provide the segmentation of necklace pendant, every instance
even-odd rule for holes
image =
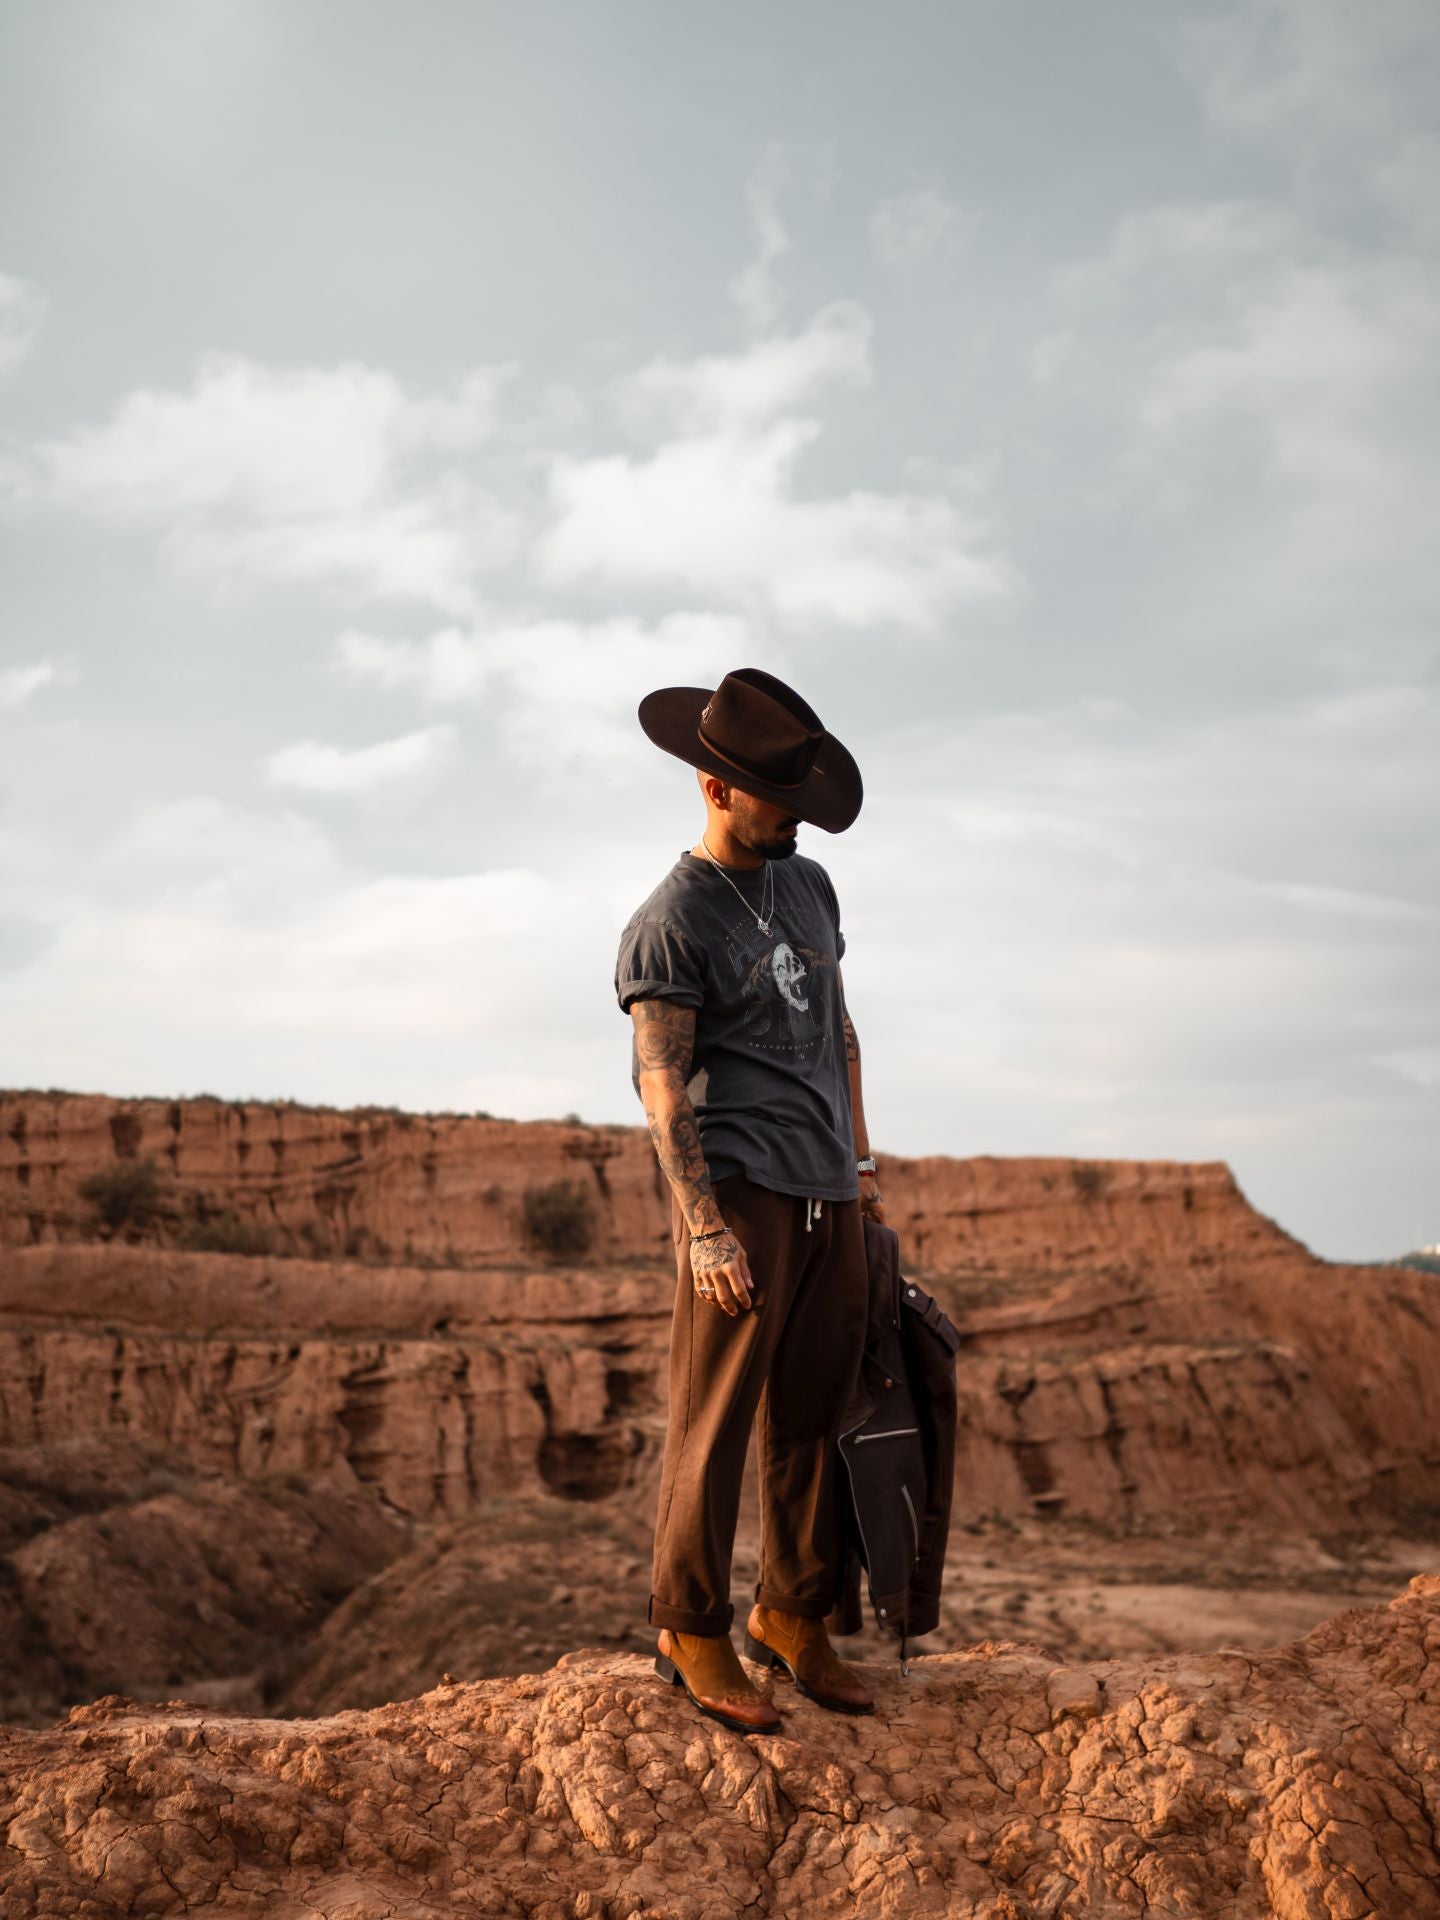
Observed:
[[[757,927],[760,932],[768,937],[771,932],[771,923],[767,920],[761,920],[757,919]]]

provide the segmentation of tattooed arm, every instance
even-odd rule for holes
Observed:
[[[860,1042],[847,1008],[842,1016],[854,1137],[857,1158],[868,1158],[871,1152],[863,1104]],[[877,1180],[873,1173],[859,1175],[862,1213],[883,1223],[883,1208]],[[843,974],[837,971],[844,1006]]]
[[[694,1051],[695,1010],[664,999],[643,999],[632,1002],[637,1085],[659,1161],[691,1233],[716,1236],[690,1242],[690,1259],[697,1291],[712,1288],[715,1301],[728,1315],[750,1306],[752,1282],[743,1246],[727,1229],[710,1184],[693,1107],[687,1091]]]

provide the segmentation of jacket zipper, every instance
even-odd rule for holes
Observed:
[[[874,1563],[870,1554],[860,1514],[860,1505],[856,1497],[852,1470],[844,1447],[837,1442],[837,1450],[845,1464],[847,1476],[850,1482],[851,1506],[860,1536],[867,1572],[873,1581]],[[851,1436],[847,1434],[839,1437],[845,1439]]]
[[[901,1490],[909,1515],[914,1541],[915,1556],[918,1561],[920,1545],[918,1521],[912,1499],[906,1484],[902,1481]]]

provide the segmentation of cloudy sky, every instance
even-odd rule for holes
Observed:
[[[795,682],[862,761],[868,801],[848,836],[802,835],[840,890],[873,1136],[892,1151],[1225,1159],[1254,1204],[1330,1258],[1378,1257],[1440,1239],[1440,603],[1433,528],[1440,489],[1440,177],[1434,0],[1243,0],[1236,4],[965,0],[868,5],[483,4],[483,0],[8,0],[0,26],[0,1082],[635,1120],[612,972],[619,927],[697,829],[691,778],[637,732],[639,695],[757,663]]]

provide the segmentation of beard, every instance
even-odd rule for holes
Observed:
[[[798,832],[794,834],[787,834],[768,841],[757,840],[750,843],[753,851],[764,858],[775,861],[783,861],[798,852]]]

